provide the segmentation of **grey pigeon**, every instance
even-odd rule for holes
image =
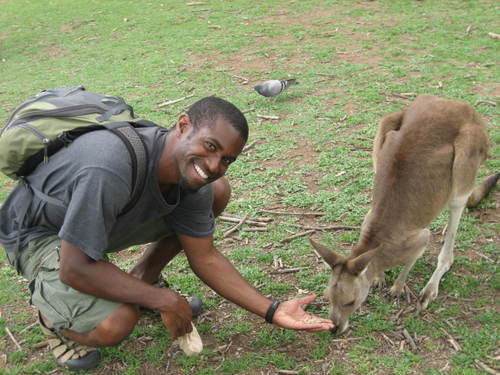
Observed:
[[[278,95],[290,86],[299,83],[296,79],[283,79],[279,80],[275,79],[273,80],[269,80],[255,86],[254,85],[254,89],[260,94],[267,97],[270,97]]]

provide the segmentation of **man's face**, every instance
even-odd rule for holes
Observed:
[[[243,148],[245,141],[239,132],[229,123],[221,119],[219,119],[210,124],[202,124],[196,129],[191,125],[184,129],[175,154],[180,174],[180,179],[179,184],[183,187],[195,191],[207,184],[212,182],[221,177],[225,174],[230,164],[235,161]]]

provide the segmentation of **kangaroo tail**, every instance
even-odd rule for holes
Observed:
[[[500,177],[500,173],[497,173],[486,178],[479,186],[475,187],[468,199],[466,206],[469,208],[475,207],[486,197],[496,184]]]

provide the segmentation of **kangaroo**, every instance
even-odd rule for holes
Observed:
[[[423,254],[430,237],[430,232],[426,227],[448,204],[450,211],[445,238],[434,273],[419,295],[417,306],[418,311],[425,309],[438,295],[439,281],[452,265],[455,238],[460,218],[465,207],[474,207],[488,194],[500,177],[500,173],[489,177],[480,185],[474,189],[474,183],[479,166],[487,157],[488,141],[485,123],[474,109],[468,104],[425,94],[418,96],[408,109],[384,116],[380,122],[372,154],[375,173],[372,205],[362,224],[359,241],[348,256],[341,255],[310,239],[313,246],[333,270],[325,293],[330,305],[330,318],[335,324],[337,333],[343,333],[348,327],[350,315],[365,301],[371,287],[384,285],[384,271],[399,265],[405,265],[389,291],[394,296],[403,295],[406,278],[418,258]]]

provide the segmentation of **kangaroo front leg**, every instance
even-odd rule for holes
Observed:
[[[412,241],[404,251],[408,252],[408,260],[399,274],[393,285],[390,289],[390,294],[394,296],[400,296],[404,294],[404,288],[407,277],[410,271],[413,267],[415,263],[422,255],[426,247],[430,237],[430,232],[428,229],[424,229],[417,235],[415,240]]]
[[[431,278],[419,295],[419,302],[417,307],[418,311],[424,310],[438,295],[439,284],[442,277],[450,268],[453,263],[454,257],[453,252],[457,229],[458,229],[459,222],[467,200],[467,196],[454,199],[450,204],[450,212],[447,230],[444,243],[438,257],[438,264]]]

